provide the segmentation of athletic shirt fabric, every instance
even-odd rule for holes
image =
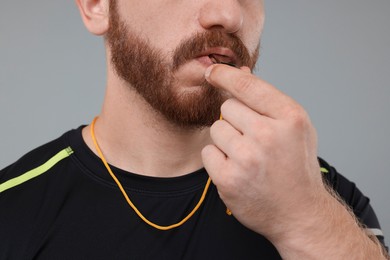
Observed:
[[[168,231],[157,230],[144,223],[129,206],[99,158],[86,145],[81,136],[82,127],[66,133],[59,138],[34,150],[0,172],[0,211],[0,259],[171,259],[281,259],[274,246],[264,237],[244,227],[234,217],[226,214],[226,207],[219,197],[215,186],[211,185],[203,205],[188,222],[178,228]],[[150,220],[160,225],[170,225],[183,219],[194,207],[199,200],[208,176],[206,170],[202,169],[181,177],[167,178],[148,177],[126,172],[111,165],[113,171],[138,209]],[[324,173],[327,180],[352,208],[359,219],[370,229],[380,231],[378,221],[366,197],[350,182],[338,173],[324,161],[320,159],[321,166],[329,173]],[[13,185],[11,180],[20,176],[30,176],[39,170],[40,175]],[[48,161],[62,150],[63,158],[51,164],[51,168],[47,167]],[[380,233],[378,237],[383,244],[383,237]]]

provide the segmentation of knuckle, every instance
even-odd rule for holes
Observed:
[[[231,109],[234,104],[235,103],[236,103],[234,99],[232,98],[227,99],[224,103],[223,101],[223,104],[221,106],[221,111],[223,114],[228,112],[230,109],[231,111]]]
[[[212,126],[211,125],[209,132],[210,130],[210,136],[213,138],[218,135],[221,130],[220,130],[222,127],[222,123],[224,123],[220,120],[218,120],[214,122]]]
[[[278,139],[277,132],[272,129],[268,127],[264,127],[266,128],[261,129],[261,133],[259,130],[259,132],[255,137],[258,143],[260,143],[263,149],[267,151],[271,150],[275,145],[278,145]]]
[[[256,155],[257,154],[251,147],[247,145],[241,144],[241,145],[236,147],[237,159],[238,163],[240,164],[241,168],[246,169],[253,169],[257,164],[257,160],[258,162]]]
[[[251,123],[251,128],[250,135],[251,133],[251,138],[253,138],[253,143],[259,145],[264,145],[264,143],[268,143],[272,142],[275,138],[276,132],[273,126],[269,124],[264,122],[261,118],[255,118]]]
[[[233,191],[235,190],[235,185],[236,187],[237,183],[234,177],[230,176],[229,178],[225,178],[221,180],[218,186],[219,190],[221,190],[225,195],[225,196],[229,194]]]
[[[289,121],[291,125],[294,129],[301,130],[306,128],[310,125],[310,121],[308,116],[306,112],[302,107],[298,106],[295,107],[289,111],[288,116]]]
[[[245,92],[244,93],[249,91],[252,86],[253,86],[255,82],[255,78],[251,75],[246,75],[241,77],[237,80],[237,81],[235,85],[235,90],[239,93]]]
[[[228,198],[230,194],[234,193],[238,184],[237,181],[238,183],[236,176],[237,176],[236,172],[232,171],[232,169],[228,169],[230,170],[224,171],[223,175],[225,175],[223,177],[218,179],[218,181],[213,180],[213,182],[217,187],[219,192],[225,196],[228,196]]]
[[[236,138],[231,140],[231,144],[234,148],[235,153],[239,155],[240,154],[245,153],[247,150],[247,148],[245,144],[240,140]]]
[[[257,117],[255,119],[254,117],[250,123],[251,129],[255,136],[258,136],[261,130],[262,132],[263,130],[268,127],[267,126],[261,118]]]

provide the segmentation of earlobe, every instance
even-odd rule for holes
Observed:
[[[80,12],[83,21],[87,29],[92,33],[96,35],[103,35],[107,32],[109,25],[109,7],[108,0],[75,0]]]

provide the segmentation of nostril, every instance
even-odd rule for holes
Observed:
[[[204,28],[209,30],[212,29],[217,29],[222,30],[227,33],[236,33],[242,28],[243,22],[243,12],[241,4],[236,0],[225,0],[223,1],[204,1],[208,3],[201,7],[200,12],[198,17],[200,25]]]

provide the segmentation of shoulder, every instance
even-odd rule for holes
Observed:
[[[8,190],[19,186],[49,171],[62,161],[70,156],[73,152],[68,143],[66,137],[69,131],[62,136],[39,147],[29,152],[15,162],[0,171],[0,196]]]
[[[0,259],[8,258],[17,259],[31,258],[24,255],[41,241],[44,234],[48,229],[48,225],[52,223],[59,211],[61,204],[57,202],[62,199],[63,194],[59,193],[61,184],[66,183],[65,174],[60,173],[67,171],[72,164],[70,163],[73,152],[69,145],[68,138],[71,130],[60,137],[41,146],[29,152],[12,164],[0,171],[0,209],[7,209],[0,212],[0,230],[5,231],[0,233]]]

